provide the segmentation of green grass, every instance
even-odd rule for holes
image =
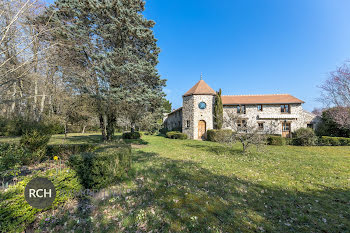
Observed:
[[[266,146],[261,153],[253,147],[250,154],[242,155],[239,143],[232,148],[228,148],[218,143],[189,140],[173,140],[158,136],[143,136],[143,141],[132,141],[143,145],[133,151],[133,169],[128,180],[112,188],[118,194],[102,199],[97,197],[80,200],[73,209],[63,209],[48,217],[53,221],[38,224],[38,231],[52,230],[62,232],[70,231],[79,232],[93,231],[98,232],[148,232],[152,230],[156,232],[348,232],[350,227],[350,147],[306,147],[284,146]],[[82,136],[78,134],[72,135],[64,142],[75,143],[83,143],[91,140],[98,141],[99,137],[95,135]],[[62,136],[54,136],[50,143],[62,143]]]

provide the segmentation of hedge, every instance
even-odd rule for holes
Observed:
[[[207,131],[207,139],[208,141],[219,142],[226,141],[231,135],[232,137],[232,130],[228,129],[222,129],[218,130],[212,129]]]
[[[166,133],[166,137],[172,139],[178,139],[183,140],[188,138],[187,134],[182,133],[177,131],[171,131]]]
[[[276,145],[281,146],[286,144],[286,139],[281,136],[278,136],[271,135],[267,136],[267,144],[270,145]]]
[[[122,134],[122,138],[125,139],[140,139],[141,137],[141,136],[140,132],[126,132]]]
[[[327,146],[350,146],[350,138],[338,137],[336,137],[322,136],[319,140],[318,144],[320,145]]]
[[[105,151],[96,153],[96,152],[81,153],[81,154],[71,156],[69,159],[68,165],[77,172],[80,179],[81,183],[85,188],[90,188],[99,189],[104,188],[119,181],[127,172],[131,165],[131,146],[122,146],[124,147],[106,149]]]
[[[53,209],[70,199],[73,193],[81,191],[83,187],[81,185],[77,176],[76,172],[70,169],[64,169],[56,175],[56,169],[52,169],[45,172],[38,172],[32,176],[25,177],[15,185],[11,185],[5,192],[3,191],[0,192],[0,232],[24,232],[27,227],[35,220],[36,214],[42,211],[42,210],[31,207],[26,201],[23,194],[25,187],[29,181],[35,177],[46,177],[52,181],[56,189],[56,197],[52,206],[43,210]]]
[[[48,145],[47,148],[46,155],[50,158],[52,158],[54,156],[58,156],[62,159],[67,159],[70,155],[83,153],[84,152],[92,152],[99,148],[97,144],[58,144],[56,145]]]

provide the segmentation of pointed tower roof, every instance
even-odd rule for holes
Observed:
[[[183,96],[198,95],[216,95],[216,93],[205,81],[201,79],[201,80],[194,85],[191,89],[186,92]]]

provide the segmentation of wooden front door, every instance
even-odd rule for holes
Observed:
[[[206,122],[202,120],[198,122],[198,139],[205,139],[206,131]]]
[[[289,122],[282,122],[282,137],[289,137],[287,138],[291,137],[291,123]]]

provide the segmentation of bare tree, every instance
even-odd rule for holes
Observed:
[[[256,126],[250,123],[247,118],[242,117],[240,114],[236,114],[232,112],[228,112],[230,113],[225,114],[224,120],[224,124],[225,128],[230,128],[234,132],[229,136],[225,137],[225,139],[222,139],[222,142],[227,143],[232,146],[237,142],[241,143],[242,147],[242,153],[246,153],[248,148],[252,145],[254,145],[258,147],[265,144],[266,140],[265,133]]]
[[[331,72],[328,78],[320,88],[322,89],[320,101],[328,108],[332,107],[329,112],[329,116],[331,117],[333,121],[343,128],[348,129],[350,128],[350,62],[348,61],[343,64],[342,66],[338,67],[335,71]]]
[[[346,107],[350,107],[350,62],[346,62],[341,66],[334,71],[330,73],[329,77],[320,87],[322,90],[320,99],[327,107],[336,106]]]

